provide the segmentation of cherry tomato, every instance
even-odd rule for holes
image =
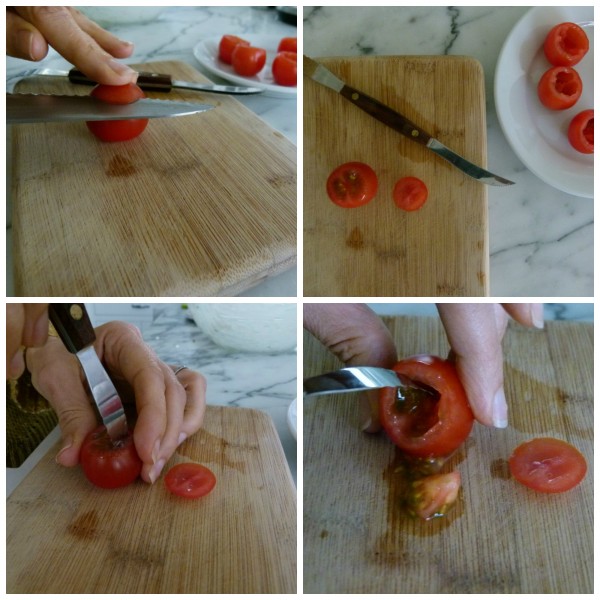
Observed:
[[[410,485],[410,490],[407,500],[407,509],[409,513],[422,519],[428,520],[445,515],[450,507],[456,501],[461,484],[461,477],[459,472],[454,471],[450,473],[431,475],[427,477],[413,481]]]
[[[543,105],[552,110],[563,110],[572,107],[579,99],[581,95],[583,86],[582,81],[578,73],[570,67],[564,67],[558,66],[550,69],[544,73],[538,84],[538,95]]]
[[[114,488],[126,486],[131,483],[139,476],[142,466],[142,462],[137,454],[132,436],[130,435],[116,442],[112,441],[103,425],[88,434],[84,440],[80,453],[80,462],[87,479],[96,486],[104,488]]]
[[[594,151],[594,109],[588,109],[577,114],[572,120],[568,129],[568,138],[572,146],[579,152],[591,155]]]
[[[126,141],[135,138],[143,132],[148,123],[148,119],[133,119],[129,120],[109,121],[90,121],[86,122],[88,128],[94,135],[103,141],[109,142],[120,141]],[[118,86],[98,85],[92,90],[91,95],[104,102],[115,104],[129,104],[146,97],[143,91],[136,84],[128,84],[123,86]]]
[[[234,50],[237,45],[242,44],[240,45],[250,46],[250,42],[247,41],[237,36],[233,35],[224,35],[221,39],[219,45],[219,59],[227,64],[232,64],[232,55]]]
[[[266,61],[266,50],[251,46],[240,45],[233,50],[232,59],[232,65],[237,74],[246,77],[254,76],[260,72],[264,66]]]
[[[567,491],[579,484],[585,476],[587,469],[586,460],[578,450],[566,442],[552,438],[537,438],[522,444],[515,449],[508,461],[510,470],[515,479],[526,486],[538,491],[546,493],[555,493]]]
[[[165,477],[165,484],[171,493],[186,498],[198,498],[207,495],[216,486],[216,476],[206,467],[196,463],[180,463],[171,468]]]
[[[284,86],[297,86],[297,54],[294,52],[282,51],[277,54],[272,65],[272,71],[276,84]]]
[[[543,47],[545,55],[549,62],[555,66],[572,66],[581,61],[589,49],[589,40],[584,30],[579,26],[570,22],[566,22],[557,25],[551,29],[546,38]]]
[[[278,53],[284,51],[292,52],[297,53],[297,37],[286,37],[281,39],[277,51]]]
[[[396,182],[393,192],[393,198],[396,206],[406,211],[415,211],[422,207],[428,198],[428,189],[425,183],[421,180],[415,177],[404,177]]]
[[[378,183],[377,176],[371,167],[365,163],[357,162],[348,162],[337,167],[330,175],[327,181],[326,187],[328,195],[333,202],[338,205],[345,208],[353,208],[361,206],[371,201],[377,193]]]
[[[392,369],[426,388],[431,393],[408,390],[403,400],[398,400],[397,388],[384,388],[380,394],[380,416],[383,428],[393,442],[408,455],[426,458],[447,456],[457,449],[470,433],[474,418],[464,390],[453,364],[435,356],[419,355],[398,362]]]

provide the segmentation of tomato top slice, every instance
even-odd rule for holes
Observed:
[[[587,464],[583,455],[574,447],[566,442],[553,438],[537,438],[522,444],[515,449],[509,459],[509,467],[513,477],[522,484],[535,490],[546,493],[560,493],[571,489],[582,481],[587,471]]]
[[[327,181],[326,186],[327,192],[331,200],[336,204],[344,208],[355,208],[366,204],[374,198],[377,192],[378,186],[378,181],[375,171],[367,164],[360,162],[348,162],[337,167],[330,175]]]
[[[572,66],[580,62],[589,49],[589,40],[584,30],[576,24],[571,22],[564,22],[553,27],[547,35],[543,47],[545,55],[548,60],[552,65],[559,66]]]
[[[180,463],[171,468],[165,477],[165,484],[171,493],[186,498],[197,498],[205,496],[212,491],[216,484],[216,476],[206,467],[196,463]]]
[[[407,211],[415,211],[422,207],[425,203],[428,197],[428,189],[425,183],[417,177],[404,177],[396,182],[393,192],[393,198],[397,207]]]
[[[392,368],[397,372],[407,377],[416,383],[434,391],[434,394],[426,393],[398,402],[396,388],[384,388],[380,394],[380,416],[383,427],[392,442],[409,455],[426,458],[447,456],[457,449],[470,433],[474,418],[463,387],[459,379],[453,364],[435,356],[421,355],[400,361]]]

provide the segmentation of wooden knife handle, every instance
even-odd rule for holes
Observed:
[[[59,336],[69,351],[74,354],[93,343],[96,339],[95,332],[84,304],[82,303],[71,303],[61,304],[51,303],[49,306],[49,317]]]
[[[147,72],[139,72],[137,81],[137,85],[143,90],[152,91],[170,92],[172,88],[172,79],[170,75]],[[86,76],[80,71],[76,69],[71,69],[69,72],[69,79],[72,83],[90,85],[96,85],[96,82]]]
[[[379,101],[345,84],[340,93],[341,95],[360,108],[381,122],[402,134],[419,143],[426,145],[432,136],[403,116]]]

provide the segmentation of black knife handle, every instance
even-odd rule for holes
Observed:
[[[142,89],[148,91],[153,91],[170,92],[172,88],[172,77],[167,74],[162,74],[147,72],[139,72],[137,81],[137,85]],[[69,72],[69,79],[71,83],[90,85],[96,85],[96,82],[86,76],[80,71],[76,69],[71,69]]]
[[[358,107],[386,125],[413,140],[423,145],[427,144],[432,136],[420,128],[409,120],[381,102],[345,84],[339,93]]]
[[[96,338],[95,332],[84,304],[82,303],[69,303],[61,304],[51,303],[49,306],[49,318],[61,339],[68,350],[74,354],[93,343]]]

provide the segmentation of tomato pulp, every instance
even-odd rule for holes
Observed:
[[[552,110],[563,110],[572,107],[579,99],[581,95],[583,87],[582,81],[578,73],[572,67],[558,66],[550,69],[543,74],[538,84],[538,96],[543,105]]]
[[[165,478],[165,485],[171,493],[187,498],[198,498],[206,495],[212,491],[216,484],[216,476],[206,467],[196,463],[179,463],[170,469]]]
[[[130,435],[116,442],[112,441],[103,425],[88,434],[84,440],[80,453],[80,462],[83,470],[88,480],[98,487],[111,489],[125,486],[131,483],[139,476],[142,466],[142,462],[137,454],[132,436]]]
[[[566,442],[552,438],[537,438],[522,444],[515,449],[508,461],[510,470],[514,478],[524,485],[540,492],[549,493],[560,493],[571,489],[582,481],[587,471],[587,463],[582,454],[575,448]]]
[[[399,401],[397,388],[385,388],[381,391],[379,407],[382,426],[393,443],[406,453],[416,457],[427,458],[448,456],[461,445],[468,436],[472,428],[474,417],[467,400],[466,394],[452,363],[434,356],[420,355],[400,361],[392,368],[398,373],[431,391],[417,392]]]
[[[106,142],[125,141],[135,138],[143,132],[148,123],[148,119],[132,119],[130,120],[96,121],[90,121],[86,122],[87,126],[92,133],[101,140]],[[104,102],[114,104],[129,104],[146,97],[143,91],[136,84],[129,84],[122,86],[97,85],[92,91],[90,95]]]
[[[568,129],[568,138],[570,143],[574,149],[581,153],[590,154],[594,153],[594,110],[590,109],[578,113],[572,120]]]
[[[330,175],[327,181],[326,187],[329,198],[337,205],[345,208],[355,208],[366,204],[374,198],[377,192],[378,186],[378,182],[377,177],[374,171],[369,165],[359,162],[348,162],[337,167]]]
[[[546,57],[551,64],[555,66],[572,66],[580,62],[589,49],[589,40],[584,30],[579,26],[570,22],[565,22],[557,25],[550,30],[545,39],[543,48]]]

